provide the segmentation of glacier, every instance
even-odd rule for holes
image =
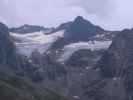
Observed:
[[[64,36],[64,30],[63,30],[50,34],[46,34],[41,31],[39,32],[30,33],[24,34],[14,33],[10,33],[11,36],[15,39],[15,43],[17,48],[18,53],[19,53],[26,56],[30,56],[32,53],[32,52],[37,51],[41,53],[41,54],[47,51],[50,46],[58,39]]]

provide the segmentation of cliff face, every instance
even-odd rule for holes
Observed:
[[[98,64],[98,66],[100,66],[102,73],[105,77],[123,77],[125,74],[126,69],[128,69],[131,65],[132,67],[133,62],[132,64],[133,56],[132,58],[133,52],[133,30],[125,30],[121,32],[117,35],[109,49],[107,50],[101,59]]]
[[[133,74],[133,30],[124,30],[122,31],[117,35],[109,49],[107,50],[103,56],[99,61],[97,65],[97,67],[100,67],[101,71],[100,69],[103,78],[110,79],[111,79],[118,82],[118,79],[120,84],[123,84],[123,88],[125,92],[128,96],[130,98],[132,98],[133,94],[132,91],[133,93],[133,84],[132,86],[133,80],[132,78]],[[120,89],[121,88],[117,89],[120,90]],[[118,86],[120,86],[119,84]]]
[[[8,27],[1,23],[0,24],[0,64],[5,65],[7,65],[16,66],[17,62],[17,57],[15,52],[16,50],[15,51],[15,46],[10,36],[9,35]]]

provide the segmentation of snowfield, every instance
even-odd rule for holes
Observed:
[[[87,42],[83,42],[73,43],[68,45],[64,47],[64,52],[61,56],[58,61],[60,62],[64,62],[65,61],[68,59],[69,59],[69,56],[70,58],[72,54],[77,51],[83,49],[87,49],[93,51],[97,50],[106,49],[111,45],[112,41],[91,41]]]
[[[26,56],[30,56],[32,52],[36,51],[36,50],[40,52],[40,53],[44,53],[52,44],[53,43],[59,38],[64,36],[64,30],[50,34],[46,34],[42,32],[37,32],[24,34],[14,33],[10,33],[11,36],[16,40],[15,43],[19,53]]]
[[[58,39],[62,37],[64,37],[64,30],[63,30],[50,34],[46,34],[43,32],[37,32],[24,34],[14,33],[10,33],[10,35],[14,38],[15,42],[18,52],[19,53],[28,57],[33,53],[31,52],[37,51],[41,53],[42,54],[48,50],[54,42]],[[73,43],[69,44],[65,46],[64,45],[63,51],[59,57],[60,58],[56,61],[63,62],[65,61],[70,58],[73,53],[79,50],[83,49],[87,49],[93,51],[97,50],[106,49],[109,47],[112,42],[111,40],[104,40],[102,41],[96,40],[93,41],[85,42],[80,41],[82,42]],[[98,36],[96,37],[100,37],[102,36]]]

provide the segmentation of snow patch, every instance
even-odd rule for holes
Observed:
[[[73,96],[74,99],[80,99],[80,97],[78,96]]]
[[[64,51],[63,56],[62,54],[58,61],[61,62],[63,62],[69,59],[70,56],[75,52],[82,49],[87,49],[93,51],[104,49],[107,49],[110,45],[112,42],[113,41],[91,41],[87,42],[82,42],[74,43],[67,45],[64,47]]]
[[[94,37],[97,38],[102,38],[106,35],[104,34],[98,34]]]
[[[51,45],[53,43],[59,38],[64,36],[64,30],[61,30],[63,31],[59,31],[51,34],[45,34],[42,32],[37,32],[24,34],[14,33],[10,33],[11,36],[15,39],[16,39],[15,43],[19,53],[20,53],[26,56],[30,56],[32,52],[36,50],[40,52],[40,53],[44,53]]]

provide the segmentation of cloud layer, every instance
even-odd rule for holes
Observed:
[[[29,24],[34,24],[48,26],[54,26],[66,21],[73,20],[76,16],[80,15],[83,16],[94,23],[104,27],[104,28],[109,29],[121,29],[127,27],[133,27],[133,23],[132,19],[133,15],[133,9],[132,5],[133,1],[131,0],[0,0],[0,20],[5,23],[11,26],[21,25],[26,23]]]

